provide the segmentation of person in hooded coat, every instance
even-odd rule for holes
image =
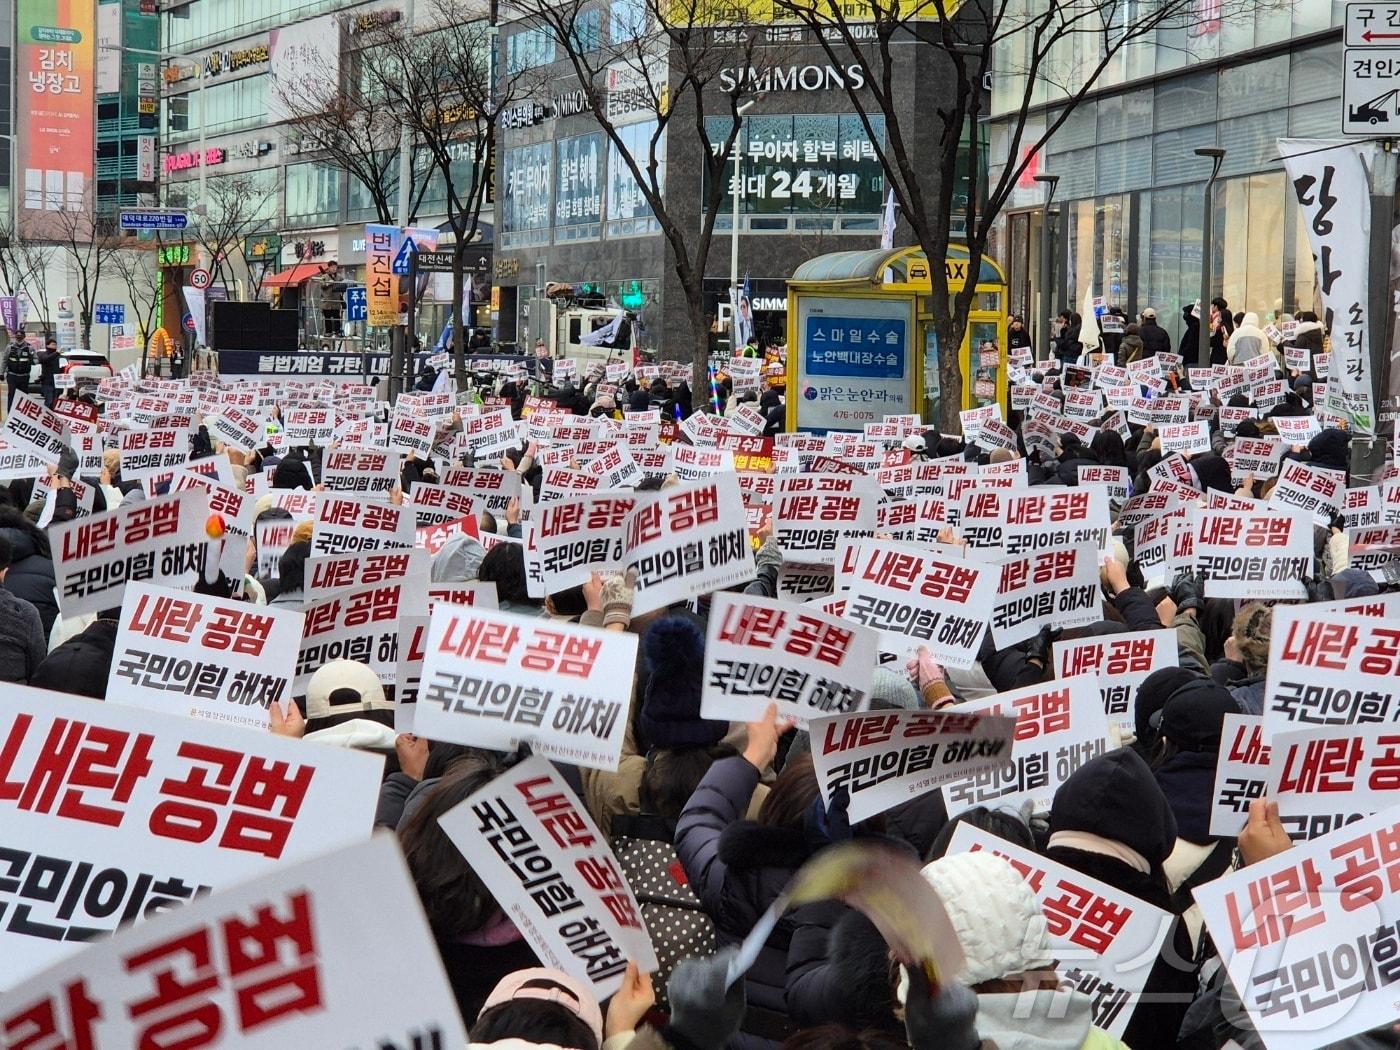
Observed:
[[[1226,714],[1240,714],[1239,707],[1227,689],[1206,679],[1196,679],[1177,688],[1163,706],[1159,735],[1152,761],[1153,773],[1177,821],[1178,843],[1163,865],[1174,899],[1175,911],[1183,915],[1193,949],[1198,945],[1203,918],[1190,890],[1224,874],[1232,861],[1235,837],[1214,837],[1209,831],[1215,794],[1215,774]]]
[[[749,724],[744,754],[718,761],[711,766],[679,817],[675,841],[676,851],[689,884],[715,925],[720,946],[740,944],[806,860],[831,842],[810,755],[803,755],[787,763],[776,779],[756,821],[743,820],[762,771],[773,762],[785,724],[780,723],[771,703],[763,721]],[[791,921],[785,916],[769,935],[744,981],[748,1005],[740,1038],[732,1045],[750,1050],[773,1050],[796,1029],[785,1011],[784,992],[787,953],[792,934]]]
[[[1350,468],[1349,435],[1340,429],[1330,427],[1322,430],[1311,438],[1307,447],[1309,461],[1320,467],[1343,472],[1349,475]]]
[[[49,637],[59,612],[55,593],[56,575],[48,535],[10,506],[0,506],[0,535],[9,541],[14,550],[11,566],[1,586],[17,597],[29,602],[39,614],[44,637]]]
[[[1212,664],[1210,671],[1212,680],[1227,687],[1243,713],[1255,715],[1262,714],[1271,636],[1272,606],[1257,601],[1241,609],[1233,619],[1229,636],[1225,640],[1223,658]]]
[[[1081,765],[1057,790],[1051,808],[1045,856],[1168,912],[1173,912],[1173,901],[1163,866],[1176,847],[1178,830],[1174,814],[1146,762],[1133,749],[1117,749]],[[1184,1014],[1195,992],[1197,983],[1186,927],[1178,920],[1164,939],[1162,949],[1144,985],[1145,1000],[1139,1004],[1122,1037],[1133,1050],[1174,1050]]]
[[[1249,312],[1244,314],[1243,323],[1230,334],[1227,349],[1229,363],[1237,366],[1259,357],[1273,356],[1272,344],[1268,337],[1260,327],[1257,313]]]
[[[99,612],[97,618],[82,631],[54,648],[39,665],[29,684],[33,687],[105,700],[115,649],[115,641],[119,628],[119,609]]]

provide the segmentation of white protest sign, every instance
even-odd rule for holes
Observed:
[[[265,520],[254,525],[254,539],[257,559],[255,569],[256,575],[275,579],[279,577],[279,565],[281,557],[292,543],[297,522],[293,519],[282,518]]]
[[[318,502],[312,541],[312,554],[318,556],[396,548],[410,548],[414,546],[414,516],[409,508],[352,496],[322,495]]]
[[[838,582],[849,585],[850,592],[844,618],[882,632],[882,650],[904,655],[926,645],[941,666],[965,669],[974,663],[995,602],[1000,573],[996,565],[962,561],[921,548],[885,541],[861,540],[855,549],[854,572],[838,576]]]
[[[944,710],[940,711],[874,711],[813,719],[810,725],[811,751],[817,779],[829,807],[836,791],[845,788],[849,797],[847,815],[852,822],[866,819],[948,783],[1005,763],[1011,754],[1015,718]]]
[[[1346,486],[1346,472],[1332,470],[1297,461],[1287,461],[1283,466],[1278,483],[1271,493],[1268,504],[1270,508],[1298,510],[1311,515],[1313,520],[1325,525],[1330,521],[1331,515],[1340,511]]]
[[[1009,762],[941,788],[949,813],[956,813],[972,806],[991,803],[1016,806],[1028,801],[1036,810],[1048,810],[1056,789],[1078,768],[1108,749],[1108,724],[1099,695],[1097,677],[1087,674],[1002,693],[987,699],[958,706],[961,712],[1007,715],[1017,718]]]
[[[635,897],[606,841],[582,804],[547,760],[537,754],[510,768],[439,819],[440,826],[472,865],[504,912],[546,966],[560,969],[589,987],[600,1001],[617,991],[630,959],[644,972],[654,971],[658,963]]]
[[[106,696],[106,701],[265,730],[270,704],[288,701],[302,630],[302,613],[291,609],[266,607],[144,584],[129,585],[124,596]]]
[[[621,570],[636,569],[637,575],[633,617],[680,601],[754,580],[756,569],[737,477],[731,473],[658,491],[639,503],[626,518],[624,540],[627,559]]]
[[[1132,487],[1132,477],[1127,467],[1084,464],[1078,467],[1078,484],[1082,486],[1102,484],[1106,487],[1111,500],[1125,501],[1129,497]]]
[[[335,412],[327,408],[302,408],[289,410],[284,417],[285,432],[290,442],[299,445],[327,445],[332,440],[335,427]]]
[[[1156,670],[1178,666],[1176,631],[1169,629],[1149,631],[1135,631],[1074,640],[1058,640],[1053,648],[1057,678],[1065,679],[1088,673],[1096,675],[1105,713],[1111,723],[1130,730],[1134,725],[1132,702],[1143,681]]]
[[[430,570],[430,556],[426,550],[411,548],[345,554],[308,558],[304,568],[304,589],[308,599],[321,597],[332,591],[410,577],[416,577],[426,584]]]
[[[1118,889],[963,822],[956,829],[947,849],[949,855],[983,849],[1007,860],[1034,892],[1047,923],[1051,950],[1062,979],[1092,999],[1092,1022],[1116,1039],[1122,1036],[1158,957],[1167,933],[1173,928],[1172,915]]]
[[[67,444],[65,419],[45,407],[43,400],[19,390],[15,395],[0,433],[8,447],[48,465],[57,465],[61,455]]]
[[[1188,456],[1211,452],[1211,446],[1208,420],[1197,420],[1193,422],[1171,423],[1163,424],[1158,431],[1162,452],[1168,454],[1175,452]]]
[[[708,623],[701,709],[702,717],[719,721],[752,721],[760,718],[769,701],[776,702],[781,716],[797,718],[803,725],[810,718],[865,710],[869,705],[873,672],[880,658],[878,633],[837,618],[773,599],[722,592],[713,596]]]
[[[959,528],[963,539],[973,549],[1002,550],[1008,556],[1043,550],[1058,550],[1088,542],[1101,549],[1111,526],[1108,495],[1101,487],[1050,491],[975,489],[963,495]]]
[[[127,930],[58,964],[12,991],[0,1008],[0,1029],[20,1039],[6,1046],[115,1048],[217,1046],[227,1048],[390,1046],[464,1046],[466,1038],[453,992],[444,974],[409,871],[393,838],[386,835],[261,876]],[[366,982],[363,960],[389,940],[420,961],[413,968],[392,968]],[[373,887],[373,907],[365,907],[365,887]],[[27,1038],[48,1034],[64,1039],[62,1043]],[[93,888],[112,885],[110,877]]]
[[[389,435],[389,448],[406,453],[412,453],[421,458],[431,457],[435,430],[434,424],[426,419],[419,418],[413,415],[408,405],[397,406],[391,419]]]
[[[207,546],[208,496],[204,492],[190,490],[77,519],[51,528],[51,543],[62,612],[65,618],[119,606],[127,583],[154,581],[178,589],[193,586],[205,562]]]
[[[264,445],[264,427],[261,417],[235,408],[224,407],[217,415],[206,421],[212,437],[243,452],[251,452]]]
[[[632,493],[605,491],[583,495],[575,500],[550,503],[539,508],[533,521],[547,590],[556,592],[586,583],[593,571],[617,570],[624,561],[624,521],[639,501]]]
[[[493,582],[472,581],[457,583],[429,583],[427,592],[429,612],[439,603],[491,610],[499,609],[499,599],[497,585]]]
[[[1282,826],[1294,841],[1313,840],[1395,803],[1391,792],[1400,787],[1400,735],[1391,725],[1356,724],[1294,729],[1275,732],[1270,741],[1267,797],[1278,802]]]
[[[353,449],[327,450],[323,458],[321,481],[325,488],[332,491],[387,495],[399,483],[402,455],[395,451]]]
[[[307,601],[301,608],[305,615],[302,639],[296,666],[297,676],[293,687],[295,695],[303,695],[311,675],[324,664],[336,659],[349,659],[368,664],[384,683],[392,683],[398,660],[399,634],[397,623],[400,616],[426,615],[427,605],[421,578],[399,578],[333,592],[324,597]]]
[[[1264,726],[1269,735],[1310,726],[1373,723],[1391,724],[1400,721],[1400,677],[1400,620],[1314,611],[1312,606],[1274,607],[1264,705]]]
[[[414,484],[408,498],[407,507],[411,511],[415,527],[422,528],[466,517],[480,518],[480,502],[471,491],[421,481]]]
[[[785,558],[808,563],[827,563],[832,560],[839,540],[873,533],[881,494],[879,485],[875,477],[826,474],[804,474],[778,478],[774,503],[774,536]]]
[[[1266,796],[1269,776],[1270,746],[1265,735],[1261,716],[1228,712],[1224,717],[1220,747],[1218,751],[1208,830],[1212,836],[1236,837],[1247,822],[1249,802]]]
[[[1198,887],[1193,891],[1210,933],[1249,1017],[1270,1050],[1310,1050],[1374,1028],[1392,1025],[1397,1015],[1394,985],[1400,978],[1400,938],[1394,929],[1400,916],[1400,896],[1393,891],[1400,882],[1400,810],[1391,808]]]
[[[524,741],[539,755],[592,768],[615,770],[619,763],[630,700],[637,642],[635,635],[457,605],[439,604],[432,611],[415,717],[415,733],[435,739],[510,752]]]
[[[320,747],[205,720],[194,720],[9,684],[5,690],[6,724],[0,735],[6,791],[0,793],[0,812],[9,851],[0,893],[8,922],[0,937],[0,990],[83,948],[83,941],[109,935],[119,925],[183,904],[205,888],[226,886],[283,862],[313,855],[369,836],[381,777],[382,759],[344,749]]]
[[[1301,513],[1273,508],[1260,512],[1213,509],[1197,510],[1194,531],[1194,553],[1197,570],[1205,576],[1207,597],[1247,599],[1293,599],[1306,597],[1303,578],[1313,573],[1313,536],[1311,519]]]
[[[1097,546],[1081,544],[1070,549],[1033,553],[999,562],[1000,573],[997,596],[991,621],[993,641],[997,649],[1003,649],[1035,636],[1043,626],[1073,628],[1096,622],[1101,618],[1100,572]]]

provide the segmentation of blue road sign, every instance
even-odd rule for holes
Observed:
[[[367,321],[367,289],[365,285],[347,287],[345,294],[346,310],[345,321]]]
[[[405,276],[409,274],[411,257],[418,250],[411,237],[405,235],[392,263],[392,271],[393,275]]]
[[[95,322],[99,324],[125,324],[125,304],[106,304],[100,303],[95,305]]]
[[[185,229],[188,225],[188,216],[185,211],[163,210],[147,210],[143,211],[121,211],[119,215],[119,224],[122,229],[133,230],[147,229],[160,230],[172,230]]]

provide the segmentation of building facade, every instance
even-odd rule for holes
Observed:
[[[1200,8],[1185,27],[1158,30],[1122,50],[1091,93],[1069,116],[1020,180],[998,228],[994,255],[1008,271],[1012,309],[1028,318],[1044,353],[1046,320],[1062,307],[1079,308],[1087,287],[1132,315],[1151,306],[1176,340],[1184,328],[1182,312],[1200,296],[1205,186],[1212,160],[1195,155],[1197,147],[1218,147],[1226,150],[1213,198],[1211,296],[1224,296],[1233,311],[1256,311],[1263,323],[1319,307],[1311,251],[1275,145],[1278,138],[1338,138],[1341,126],[1342,4],[1313,0],[1232,10],[1228,0]],[[1023,56],[1010,41],[1000,52],[992,90],[991,156],[1009,156],[1008,129],[1016,116],[1025,82]],[[1059,175],[1049,218],[1053,266],[1048,297],[1039,267],[1045,191],[1035,174]],[[1042,134],[1060,99],[1044,90],[1031,114],[1031,140]],[[1074,54],[1065,54],[1063,83],[1073,84]]]

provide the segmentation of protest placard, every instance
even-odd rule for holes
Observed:
[[[402,404],[396,407],[390,422],[389,437],[389,445],[390,449],[428,459],[432,454],[432,450],[436,429],[431,421],[415,416],[408,405]]]
[[[1005,764],[1011,753],[1015,718],[948,711],[865,712],[814,718],[810,723],[811,751],[817,778],[829,806],[836,791],[844,788],[848,794],[847,817],[853,822],[864,820],[949,782],[962,779],[981,770]]]
[[[619,763],[630,700],[637,639],[635,635],[469,607],[440,604],[432,611],[415,717],[415,732],[434,739],[508,751],[525,742],[539,755],[592,768],[615,770]]]
[[[186,434],[178,429],[128,430],[121,433],[118,439],[122,480],[142,481],[153,476],[181,469],[188,461],[189,443]]]
[[[963,495],[959,523],[960,534],[970,548],[994,551],[1001,550],[1006,557],[1042,550],[1057,550],[1089,542],[1099,549],[1105,545],[1110,524],[1109,498],[1103,489],[1095,487],[1048,492],[975,489]]]
[[[218,414],[207,419],[206,424],[211,437],[242,452],[252,452],[264,444],[264,425],[261,416],[246,410],[233,407],[222,407]]]
[[[430,621],[430,616],[409,616],[400,618],[400,637],[397,667],[394,680],[394,729],[396,734],[414,733],[415,712],[421,683],[421,674],[426,651],[427,628]]]
[[[774,502],[774,536],[786,559],[810,563],[825,564],[833,559],[837,543],[841,539],[873,534],[881,491],[876,479],[868,476],[848,476],[828,474],[801,474],[778,478]]]
[[[67,444],[67,428],[65,420],[45,407],[43,400],[21,390],[13,393],[13,400],[0,433],[8,447],[35,459],[44,464],[56,466]]]
[[[1391,805],[1395,798],[1388,793],[1400,787],[1400,735],[1392,725],[1354,724],[1299,728],[1274,732],[1269,743],[1270,755],[1266,796],[1278,802],[1282,827],[1295,842],[1317,838]]]
[[[387,496],[399,482],[402,454],[396,451],[361,449],[328,450],[323,456],[321,481],[326,490],[341,492],[355,492],[371,495]]]
[[[260,577],[280,578],[279,565],[281,557],[293,541],[293,534],[297,524],[295,520],[283,519],[271,519],[256,524],[253,531],[256,550],[256,575]]]
[[[0,1006],[0,1027],[12,1047],[134,1048],[215,1046],[230,1048],[400,1046],[464,1046],[466,1038],[454,995],[443,971],[409,871],[391,836],[381,836],[255,879],[145,922],[58,964],[13,989]],[[387,967],[370,982],[364,980],[364,958],[389,940],[419,960],[414,967]],[[107,869],[95,881],[90,895],[99,900],[117,869]],[[365,887],[373,887],[373,907],[365,907]]]
[[[626,518],[624,540],[626,555],[622,570],[637,571],[637,587],[633,605],[634,616],[668,606],[675,602],[752,581],[756,570],[737,478],[731,473],[645,495]]]
[[[1254,1027],[1270,1050],[1310,1050],[1395,1021],[1395,985],[1400,979],[1397,921],[1400,917],[1400,860],[1394,844],[1400,840],[1400,811],[1393,807],[1195,888],[1194,895],[1231,981]]]
[[[1295,599],[1307,596],[1303,579],[1313,573],[1313,533],[1311,520],[1304,513],[1272,507],[1262,512],[1218,509],[1197,510],[1194,529],[1194,556],[1197,569],[1205,578],[1206,596],[1214,598],[1259,599]]]
[[[561,776],[543,757],[536,755],[510,768],[438,819],[443,830],[455,844],[544,965],[560,969],[589,987],[601,1001],[619,989],[629,959],[643,972],[655,971],[658,962],[634,895],[604,837]]]
[[[332,441],[335,424],[335,414],[333,410],[325,408],[300,408],[288,410],[284,417],[284,429],[290,442],[299,445],[327,445]]]
[[[1312,606],[1278,606],[1273,609],[1264,708],[1265,735],[1321,725],[1391,724],[1400,719],[1397,678],[1400,667],[1400,620],[1332,612],[1314,612]]]
[[[439,484],[420,481],[413,485],[405,504],[412,514],[415,528],[423,528],[465,517],[479,518],[482,508],[480,502],[470,490],[454,488]]]
[[[1178,666],[1176,631],[1169,629],[1152,631],[1135,631],[1074,640],[1058,640],[1053,647],[1056,677],[1064,680],[1083,674],[1096,674],[1104,710],[1110,723],[1131,731],[1134,726],[1132,703],[1141,684],[1154,671]]]
[[[1161,443],[1161,449],[1164,454],[1179,453],[1188,456],[1211,452],[1211,445],[1208,421],[1198,420],[1191,422],[1164,423],[1158,431]]]
[[[1270,495],[1268,504],[1270,508],[1299,510],[1310,515],[1317,523],[1326,525],[1333,514],[1340,512],[1346,485],[1346,472],[1326,469],[1313,464],[1296,461],[1288,461],[1283,464],[1277,484]]]
[[[312,540],[312,556],[319,556],[413,547],[415,520],[410,508],[366,499],[356,496],[343,496],[326,493],[318,500]]]
[[[1077,480],[1080,486],[1095,485],[1102,485],[1107,489],[1110,500],[1124,501],[1128,499],[1132,489],[1132,478],[1127,467],[1090,464],[1081,464],[1078,468]],[[1023,465],[1024,461],[1016,461],[1018,465]]]
[[[587,494],[566,502],[549,503],[537,511],[534,523],[547,590],[555,592],[586,583],[593,571],[618,570],[625,560],[624,538],[626,517],[639,502],[633,494],[609,491]]]
[[[390,549],[389,550],[342,554],[308,558],[304,570],[304,590],[308,599],[323,597],[332,591],[378,583],[390,580],[415,577],[425,585],[429,575],[430,555],[423,549]]]
[[[428,583],[427,596],[429,612],[439,603],[465,606],[496,611],[499,607],[499,599],[497,585],[493,582],[472,581],[457,583]]]
[[[1246,823],[1250,801],[1266,796],[1271,749],[1265,735],[1262,716],[1234,713],[1224,715],[1220,748],[1217,757],[1208,831],[1212,836],[1233,837],[1238,835]]]
[[[888,541],[862,540],[856,545],[852,572],[838,574],[838,584],[850,587],[844,618],[882,632],[881,650],[904,656],[925,645],[940,665],[966,669],[974,663],[995,602],[1000,573],[996,565],[960,560],[956,557]]]
[[[127,583],[157,581],[176,590],[193,586],[205,564],[207,542],[208,497],[204,492],[191,490],[77,519],[51,527],[60,606],[65,618],[120,606]]]
[[[941,788],[949,813],[956,813],[974,805],[1030,803],[1036,810],[1047,810],[1057,788],[1079,767],[1108,750],[1108,724],[1100,699],[1096,676],[1087,674],[1002,693],[990,698],[960,705],[959,712],[996,714],[1016,717],[1010,761]]]
[[[0,989],[5,989],[78,949],[83,941],[106,936],[118,926],[184,903],[211,887],[221,887],[267,869],[274,861],[299,859],[369,836],[383,759],[343,749],[309,747],[301,742],[208,721],[173,716],[10,684],[5,689],[6,724],[0,731],[0,770],[8,788],[0,794],[0,820],[5,826],[6,880],[0,880],[0,901],[6,922],[0,934]]]
[[[1101,618],[1101,598],[1098,548],[1090,544],[1082,544],[1064,550],[1039,552],[999,561],[999,584],[991,621],[993,640],[998,649],[1006,648],[1036,635],[1043,626],[1073,628],[1095,622]]]
[[[769,701],[775,702],[781,716],[797,718],[804,726],[809,718],[860,711],[868,708],[873,674],[879,658],[878,633],[849,622],[773,599],[719,592],[712,599],[706,640],[701,714],[717,721],[753,721],[761,717]]]
[[[1092,1000],[1092,1023],[1116,1038],[1122,1037],[1173,924],[1170,914],[1123,891],[964,822],[957,827],[948,848],[948,855],[983,850],[1006,859],[1033,890],[1046,921],[1051,949],[1062,980]]]
[[[304,695],[311,675],[324,664],[337,659],[355,660],[369,665],[384,683],[392,683],[398,660],[399,634],[397,624],[399,616],[427,615],[426,589],[419,578],[399,578],[333,592],[323,597],[307,601],[302,607],[305,617],[293,688],[295,695]]]
[[[127,586],[121,609],[106,701],[260,729],[267,727],[269,704],[288,702],[302,630],[302,613],[291,609],[260,606],[141,583]]]

